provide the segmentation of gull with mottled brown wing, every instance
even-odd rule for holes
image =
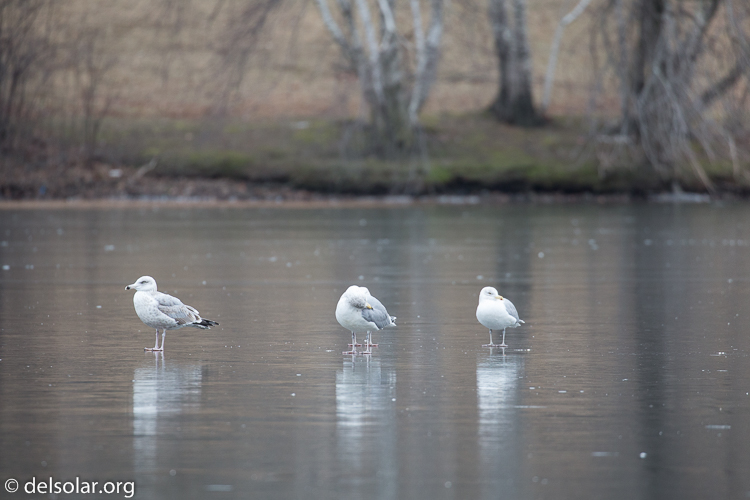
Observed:
[[[126,290],[136,289],[133,300],[136,313],[143,323],[152,328],[156,328],[156,338],[154,348],[143,348],[149,351],[163,351],[166,333],[167,330],[173,330],[185,327],[193,327],[203,329],[209,329],[220,324],[214,321],[202,318],[196,309],[183,303],[180,299],[158,291],[156,281],[151,276],[142,276],[133,284],[126,286]],[[159,345],[159,330],[163,330],[161,348]]]

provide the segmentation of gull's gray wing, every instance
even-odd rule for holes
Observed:
[[[157,292],[154,296],[158,302],[158,307],[159,311],[176,321],[180,325],[196,322],[202,320],[197,310],[190,306],[183,304],[181,300],[170,295],[159,292]]]
[[[169,306],[184,305],[182,301],[176,297],[170,295],[162,292],[157,292],[152,295],[156,299],[160,306]]]
[[[369,304],[373,307],[374,311],[375,310],[381,311],[387,315],[388,314],[386,309],[384,305],[376,298],[370,295],[368,295],[367,299]]]
[[[391,317],[388,313],[384,305],[376,298],[370,295],[367,299],[367,301],[372,307],[372,309],[364,309],[362,314],[364,319],[374,323],[381,329],[387,326],[394,325],[393,321],[396,317]]]
[[[373,309],[362,309],[362,315],[365,320],[375,323],[379,329],[383,329],[390,324],[390,318],[386,311],[377,309],[376,310],[373,304]]]
[[[513,317],[518,321],[520,321],[519,315],[518,314],[516,308],[512,302],[506,298],[503,298],[503,302],[505,303],[505,307],[508,314]]]

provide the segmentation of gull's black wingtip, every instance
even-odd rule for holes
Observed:
[[[192,325],[201,328],[210,329],[211,326],[218,326],[219,324],[218,322],[211,320],[206,319],[202,319],[200,322],[196,322]]]

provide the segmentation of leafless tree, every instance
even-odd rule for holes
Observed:
[[[420,0],[410,0],[409,4],[413,31],[413,51],[407,41],[406,36],[398,30],[395,0],[379,0],[372,2],[365,0],[336,0],[337,15],[332,14],[328,0],[316,0],[320,12],[326,27],[341,49],[349,70],[358,77],[363,97],[369,108],[370,116],[370,151],[382,158],[397,158],[412,150],[418,140],[418,116],[428,96],[436,77],[443,26],[443,0],[429,0],[430,16],[425,30]],[[373,11],[378,20],[373,19]]]
[[[52,2],[45,0],[0,0],[0,142],[5,150],[12,147],[21,127],[28,127],[32,111],[31,102],[32,98],[31,85],[44,79],[47,68],[47,64],[54,54],[54,47],[50,40],[49,28],[46,23],[52,15]]]
[[[163,48],[159,53],[159,75],[162,81],[162,85],[166,85],[169,79],[174,65],[178,61],[183,48],[180,39],[186,26],[191,22],[193,4],[193,0],[160,0],[153,3],[152,8],[146,11],[148,18],[153,19],[154,31],[154,43],[159,43],[165,35],[169,41]],[[148,19],[143,19],[144,24]],[[219,5],[223,4],[220,0]]]
[[[707,163],[733,161],[737,173],[740,141],[735,139],[748,131],[737,119],[736,100],[747,96],[750,53],[748,46],[749,18],[746,3],[733,0],[607,0],[598,13],[596,37],[602,40],[607,62],[619,90],[620,111],[616,124],[606,128],[600,142],[605,145],[620,144],[641,151],[647,164],[663,179],[678,181],[685,178],[686,171],[691,171],[709,191],[715,188],[704,167]],[[747,116],[747,106],[740,112]]]
[[[217,18],[222,10],[226,11],[222,19],[225,23],[218,38],[210,43],[216,57],[217,67],[211,74],[216,84],[215,103],[212,112],[216,115],[225,115],[239,93],[239,89],[248,70],[251,55],[256,48],[264,28],[272,12],[281,5],[282,0],[247,0],[238,4],[228,4],[223,0],[218,0],[210,18]]]
[[[107,115],[116,95],[110,80],[112,71],[118,63],[118,56],[106,50],[109,41],[104,29],[89,25],[84,16],[76,26],[74,31],[69,33],[66,46],[68,57],[67,70],[72,73],[80,104],[80,114],[81,120],[80,129],[84,158],[88,163],[93,158],[102,124]]]
[[[498,93],[489,110],[501,121],[521,126],[538,126],[544,122],[533,104],[531,52],[528,41],[526,13],[526,0],[511,0],[513,18],[511,20],[508,13],[507,0],[490,0],[489,13],[498,61],[499,77],[499,86]]]

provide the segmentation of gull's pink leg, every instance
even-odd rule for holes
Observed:
[[[501,345],[500,343],[500,347],[507,347],[507,344],[505,342],[505,337],[506,329],[503,329],[503,339]]]
[[[358,347],[363,345],[356,342],[356,333],[352,332],[352,336],[353,340],[352,339],[352,344],[347,344],[352,347]]]
[[[501,345],[495,344],[494,345],[492,335],[492,331],[490,328],[489,332],[490,338],[490,342],[489,344],[485,344],[481,347],[501,347],[505,345]]]
[[[365,346],[365,350],[361,353],[364,354],[372,354],[371,348],[370,337],[370,332],[368,331],[366,335]]]
[[[153,348],[144,348],[145,351],[158,351],[159,349],[159,333],[158,329],[156,329],[155,338],[155,344]]]
[[[356,346],[361,345],[356,343],[356,336],[355,332],[352,332],[352,344],[348,345],[353,347],[351,351],[345,351],[341,354],[357,354]]]

